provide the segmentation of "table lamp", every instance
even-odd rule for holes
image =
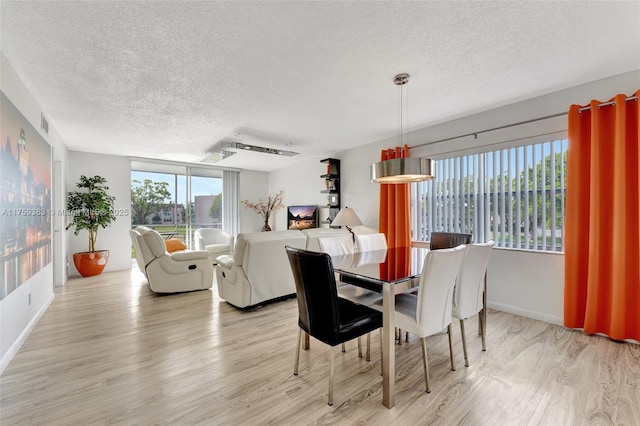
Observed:
[[[357,226],[364,225],[353,209],[346,207],[341,209],[331,223],[331,226],[345,226],[348,231],[352,234],[353,241],[355,242],[355,235],[352,230],[351,226]]]

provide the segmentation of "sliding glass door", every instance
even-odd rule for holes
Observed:
[[[132,227],[143,225],[153,228],[165,238],[176,238],[184,241],[191,249],[194,229],[206,227],[223,228],[223,184],[222,180],[223,172],[215,169],[138,161],[131,161],[131,209]]]
[[[222,171],[200,168],[190,167],[189,191],[188,196],[191,215],[189,220],[190,232],[190,241],[193,241],[193,231],[200,228],[214,228],[223,229],[223,186]]]

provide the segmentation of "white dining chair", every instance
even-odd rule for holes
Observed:
[[[451,336],[452,306],[454,288],[466,250],[466,245],[461,245],[456,248],[430,251],[426,255],[417,294],[397,294],[395,300],[395,326],[419,336],[421,341],[426,392],[430,393],[426,338],[447,329],[448,333],[451,369],[455,371],[455,366]],[[376,302],[377,307],[382,308],[382,302]]]
[[[493,240],[486,243],[469,245],[463,263],[456,285],[452,311],[452,317],[459,319],[461,332],[463,349],[465,362],[465,367],[469,365],[464,324],[464,320],[476,314],[480,313],[479,323],[481,328],[482,344],[482,350],[486,351],[486,313],[484,309],[484,300],[485,282],[488,263],[495,243]]]
[[[387,249],[387,243],[385,234],[381,233],[374,233],[370,234],[363,234],[355,235],[356,242],[356,246],[359,252],[363,252],[381,250]]]

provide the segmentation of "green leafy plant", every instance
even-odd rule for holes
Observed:
[[[131,187],[131,208],[133,219],[133,223],[141,225],[147,223],[147,216],[157,212],[171,196],[169,189],[169,183],[160,181],[156,182],[149,179],[143,179],[145,181],[133,180]],[[158,216],[158,223],[162,223],[162,219]],[[155,221],[155,217],[152,217],[152,221]]]
[[[106,178],[99,176],[89,177],[82,175],[79,182],[76,185],[79,191],[74,191],[69,193],[67,199],[67,213],[71,219],[71,221],[66,228],[75,227],[74,234],[78,235],[81,230],[87,229],[89,233],[89,252],[95,252],[95,244],[99,227],[105,228],[117,219],[114,213],[114,203],[115,197],[108,195],[108,186],[106,186]]]

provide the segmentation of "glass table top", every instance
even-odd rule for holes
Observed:
[[[350,277],[359,281],[350,283],[381,292],[381,285],[385,282],[399,283],[414,280],[419,277],[422,270],[422,266],[428,249],[419,247],[395,247],[390,249],[355,253],[332,257],[334,270],[341,275],[340,281],[351,282]]]

